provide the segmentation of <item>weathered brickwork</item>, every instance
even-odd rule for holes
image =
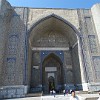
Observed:
[[[68,84],[73,83],[73,76],[74,78],[72,71],[72,60],[71,56],[70,51],[65,51],[67,52],[64,52],[65,57],[64,55],[64,60],[65,64],[64,62],[65,69],[64,67],[64,73],[66,77],[64,78],[65,82],[66,83],[70,83]],[[68,78],[70,75],[70,79]]]
[[[79,26],[78,19],[77,10],[71,9],[67,10],[66,8],[66,10],[62,9],[63,10],[60,9],[56,10],[58,9],[30,9],[29,12],[29,16],[28,20],[29,18],[28,23],[28,27],[30,28],[33,24],[39,20],[52,14],[55,14],[59,16],[60,14],[60,18],[61,17],[67,20],[68,22],[69,20],[71,24],[72,23],[78,30]],[[59,13],[58,11],[59,10]]]
[[[64,34],[51,32],[49,33],[41,34],[40,36],[36,37],[35,36],[32,44],[33,47],[48,47],[46,46],[51,47],[56,47],[54,46],[59,47],[67,47],[68,45],[68,40],[65,39],[67,38],[62,35]]]
[[[100,56],[93,56],[93,61],[95,73],[96,78],[95,78],[98,83],[100,80],[100,73],[99,75],[100,71],[100,65],[99,67],[100,63]]]
[[[40,74],[37,73],[40,73],[40,66],[41,68],[40,63],[40,52],[36,51],[38,52],[33,52],[32,60],[33,58],[32,66],[32,70],[31,68],[32,74],[32,75],[31,79],[32,77],[31,82],[31,86],[34,87],[41,85],[40,84]]]
[[[1,80],[0,83],[0,87],[2,84],[4,79],[3,76],[3,71],[4,73],[3,67],[5,66],[5,62],[4,64],[5,61],[4,62],[5,56],[6,50],[7,46],[6,48],[7,38],[7,31],[9,30],[9,26],[10,22],[8,22],[12,19],[11,18],[13,11],[12,7],[10,6],[8,2],[5,2],[5,0],[1,0],[0,3],[1,4],[0,7],[0,77],[1,75],[0,80]]]
[[[89,44],[91,53],[97,53],[98,52],[96,40],[95,35],[90,35],[88,36],[89,40]]]
[[[90,11],[84,10],[80,10],[82,11],[78,11],[78,13],[80,21],[80,31],[83,33],[82,38],[82,42],[83,56],[85,59],[85,66],[84,64],[85,68],[84,71],[86,71],[86,76],[87,80],[91,83],[96,81],[95,80],[96,75],[94,71],[94,67],[93,62],[94,62],[93,60],[93,56],[100,55],[99,52],[99,47],[100,47],[97,41],[98,41],[98,38],[94,24],[95,23],[93,19],[91,19],[95,16],[92,16]],[[91,84],[89,88],[91,90],[93,90],[95,85]]]
[[[81,85],[84,91],[95,91],[100,90],[100,74],[99,76],[100,70],[100,35],[99,37],[100,29],[100,18],[98,13],[100,12],[100,4],[97,4],[92,7],[92,9],[57,9],[35,8],[17,7],[13,7],[5,0],[0,0],[0,98],[23,97],[31,88],[32,90],[31,92],[37,89],[42,89],[42,85],[48,89],[43,88],[43,92],[49,91],[49,85],[48,81],[50,75],[55,78],[55,88],[62,87],[68,85],[73,84],[73,86],[77,85],[81,89],[80,87]],[[56,71],[52,71],[51,67],[52,68]],[[84,84],[87,84],[87,87],[84,86]],[[47,71],[45,70],[47,66]]]

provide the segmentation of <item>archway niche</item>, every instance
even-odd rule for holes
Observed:
[[[59,57],[58,57],[54,54],[52,53],[48,55],[44,60],[42,64],[42,80],[43,92],[45,93],[49,93],[49,91],[53,90],[53,89],[57,91],[60,90],[62,89],[60,88],[64,89],[62,88],[63,84],[63,79],[64,81],[63,72],[63,64]],[[52,84],[50,78],[53,78],[53,82]]]
[[[30,30],[29,32],[30,36],[29,37],[29,41],[28,62],[29,68],[28,73],[32,72],[31,73],[28,78],[32,88],[37,88],[35,87],[41,86],[42,87],[45,83],[45,85],[48,83],[44,82],[44,79],[46,75],[46,73],[44,73],[45,67],[50,67],[49,66],[49,65],[47,66],[45,64],[50,62],[50,59],[54,59],[55,63],[56,61],[60,67],[63,71],[62,70],[63,76],[63,80],[61,84],[63,85],[67,84],[66,85],[74,84],[72,85],[78,85],[82,84],[81,81],[80,60],[79,62],[78,42],[78,36],[75,29],[74,30],[74,26],[60,17],[55,15],[50,15],[40,20],[36,23],[33,26]],[[60,66],[61,62],[60,63],[57,59],[58,58],[53,55],[50,55],[43,61],[41,54],[42,51],[45,51],[53,53],[54,52],[61,51],[63,52],[63,60],[62,62],[64,64]],[[35,71],[33,71],[36,66],[38,67],[37,72],[33,73]],[[48,87],[47,85],[46,87],[48,90],[44,90],[47,92],[49,90]],[[37,74],[38,78],[35,78]],[[59,55],[61,55],[60,52],[59,53]],[[55,85],[57,81],[58,80],[56,80]],[[46,55],[46,52],[45,54],[42,55]],[[56,64],[55,67],[56,65],[58,69],[58,67]],[[37,54],[36,55],[36,56],[33,55]],[[71,77],[71,78],[69,77],[70,75]],[[41,77],[42,74],[42,79]],[[37,58],[38,56],[38,60]],[[36,82],[38,83],[35,83]],[[55,86],[56,88],[56,85]]]

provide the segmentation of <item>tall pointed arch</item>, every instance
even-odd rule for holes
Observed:
[[[59,16],[54,14],[52,14],[50,15],[45,17],[39,20],[35,23],[33,24],[31,28],[30,28],[28,32],[30,33],[28,34],[30,46],[33,48],[34,46],[31,45],[34,44],[37,40],[37,38],[40,38],[44,33],[49,32],[49,33],[53,31],[54,33],[54,31],[57,32],[59,31],[60,33],[64,33],[62,34],[69,38],[69,41],[71,37],[73,40],[74,41],[70,41],[70,44],[74,46],[74,44],[78,42],[77,40],[80,40],[76,38],[79,38],[81,35],[77,29],[76,29],[74,25],[71,24],[71,23]],[[38,40],[38,42],[40,41],[41,43],[41,40]],[[56,37],[54,36],[53,36],[54,38]]]
[[[44,59],[42,65],[42,78],[43,92],[45,93],[49,93],[50,90],[54,89],[58,89],[60,87],[58,86],[63,86],[64,82],[63,71],[63,63],[59,57],[55,54],[53,53],[51,53],[47,55]],[[50,87],[49,77],[53,77],[54,79],[54,84],[53,82],[54,88],[51,87],[51,85]]]
[[[53,13],[53,14],[48,15],[45,17],[40,18],[37,22],[34,23],[33,21],[33,23],[29,29],[28,28],[28,33],[30,33],[32,30],[34,28],[39,24],[45,20],[46,20],[52,17],[56,18],[61,21],[70,26],[79,37],[81,36],[80,32],[77,30],[75,26],[70,23],[70,22],[63,18],[58,15],[57,15]],[[29,35],[30,35],[31,34],[29,34]]]
[[[80,53],[81,48],[80,43],[79,45],[81,35],[77,29],[76,29],[74,25],[71,24],[71,23],[59,16],[54,14],[52,14],[50,15],[45,17],[39,20],[35,23],[32,26],[29,30],[28,37],[29,47],[31,48],[28,48],[29,50],[28,54],[29,52],[28,58],[29,56],[29,61],[31,61],[32,57],[31,58],[31,54],[34,50],[35,52],[38,51],[38,52],[45,51],[60,51],[60,50],[64,52],[64,56],[67,56],[63,59],[67,59],[69,60],[64,60],[65,67],[69,66],[71,70],[72,68],[73,70],[73,74],[71,76],[73,75],[74,78],[72,78],[73,80],[71,81],[75,83],[73,84],[81,84],[82,82],[82,80],[81,80],[84,76],[83,77],[83,73],[81,73],[81,70],[83,66],[80,66],[81,57]],[[44,72],[41,70],[44,65],[43,65],[44,63],[40,61],[40,73]],[[43,74],[40,74],[40,83],[42,87],[42,80],[41,75]],[[53,58],[56,58],[56,61],[57,61],[57,57],[55,57],[53,54]],[[51,59],[48,59],[48,63],[50,60]],[[66,83],[67,78],[64,82]],[[58,62],[60,62],[59,59]],[[64,73],[66,73],[65,71]],[[51,55],[50,56],[51,58]],[[69,58],[66,58],[67,57]]]

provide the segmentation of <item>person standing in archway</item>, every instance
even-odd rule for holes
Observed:
[[[63,91],[64,97],[66,93],[66,92],[65,88]]]
[[[56,94],[56,91],[54,89],[53,92],[54,98]]]

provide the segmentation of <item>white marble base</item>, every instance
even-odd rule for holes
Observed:
[[[88,83],[84,83],[82,84],[83,90],[84,91],[88,91]]]
[[[25,94],[29,93],[28,92],[28,86],[21,85],[18,85],[14,86],[1,86],[0,89],[0,99],[9,98],[14,98],[25,97]]]

